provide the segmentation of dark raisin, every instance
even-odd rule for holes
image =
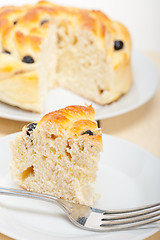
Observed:
[[[11,52],[6,50],[3,50],[3,53],[10,54],[11,54]]]
[[[18,21],[17,20],[12,23],[15,25],[16,25]]]
[[[25,56],[22,60],[22,62],[31,64],[34,63],[34,59],[30,56]]]
[[[114,49],[117,50],[121,50],[122,49],[124,44],[123,45],[123,41],[119,40],[117,41],[115,41],[114,44]]]
[[[30,136],[30,133],[36,128],[37,124],[38,123],[32,123],[27,126],[28,129],[26,133],[28,133],[26,134]]]
[[[100,89],[100,94],[101,94],[105,91],[103,89]]]
[[[84,135],[85,134],[94,135],[92,131],[90,130],[88,130],[83,133],[81,134]]]
[[[48,20],[45,20],[41,21],[40,25],[42,26],[44,24],[50,21]]]

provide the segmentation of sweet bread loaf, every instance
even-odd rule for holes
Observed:
[[[59,86],[66,88],[78,94],[99,104],[107,104],[116,100],[128,91],[132,82],[131,59],[131,42],[130,35],[126,28],[121,24],[111,20],[100,11],[86,10],[75,8],[59,6],[46,1],[41,1],[34,5],[26,5],[21,7],[9,6],[0,9],[0,100],[13,105],[26,109],[39,112],[42,111],[47,89]]]
[[[80,106],[68,106],[68,107],[46,114],[38,123],[34,123],[24,126],[23,131],[11,142],[12,150],[12,159],[10,165],[11,174],[13,178],[21,187],[31,191],[50,194],[74,202],[89,205],[93,204],[94,200],[94,187],[100,152],[102,149],[102,134],[94,119],[94,110],[91,105],[86,107]]]

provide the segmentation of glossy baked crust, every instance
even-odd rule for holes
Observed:
[[[74,138],[80,136],[84,138],[88,138],[98,144],[102,146],[102,135],[101,128],[100,130],[97,126],[97,122],[95,120],[95,113],[94,109],[92,105],[88,106],[84,106],[75,105],[71,106],[68,106],[62,109],[51,112],[43,116],[41,120],[37,123],[36,131],[41,128],[45,129],[54,127],[55,128],[63,135],[64,134]],[[93,133],[93,135],[86,134],[84,133],[89,130]],[[27,131],[28,125],[27,125],[23,128]]]

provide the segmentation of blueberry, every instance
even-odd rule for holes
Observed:
[[[16,25],[18,21],[17,20],[12,23],[15,25]]]
[[[30,136],[30,133],[36,128],[37,124],[38,123],[32,123],[27,126],[28,129],[26,133],[28,133],[26,134]]]
[[[40,25],[42,26],[44,24],[50,21],[48,20],[45,20],[41,21]]]
[[[24,56],[24,59],[23,57],[22,62],[31,64],[34,63],[34,59],[30,56]]]
[[[114,44],[114,49],[117,50],[121,50],[122,49],[124,44],[123,45],[123,41],[119,40],[117,41],[115,41]]]
[[[92,131],[90,130],[88,130],[83,133],[81,134],[84,135],[85,134],[94,135]]]
[[[7,50],[3,50],[3,53],[10,54],[11,54],[11,52]]]

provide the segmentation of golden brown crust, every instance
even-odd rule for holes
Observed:
[[[96,35],[97,39],[102,46],[108,50],[108,46],[106,46],[106,34],[111,34],[115,39],[119,36],[125,43],[127,48],[130,48],[130,36],[127,30],[124,26],[119,23],[112,21],[105,15],[100,11],[92,11],[68,7],[62,7],[46,1],[41,1],[34,5],[26,5],[22,7],[16,7],[12,6],[4,7],[0,9],[0,34],[2,41],[2,49],[9,51],[16,57],[18,57],[20,61],[24,56],[29,54],[37,60],[39,55],[40,47],[42,40],[47,32],[48,25],[53,21],[55,17],[61,20],[64,19],[68,21],[67,25],[68,24],[85,29],[92,31]],[[130,55],[129,52],[126,54]],[[113,49],[113,44],[111,48]]]
[[[57,129],[60,131],[66,131],[74,137],[80,135],[84,138],[88,138],[88,136],[91,140],[96,141],[102,144],[102,133],[100,129],[98,129],[97,124],[94,120],[95,114],[94,107],[93,109],[92,105],[88,106],[84,106],[72,105],[74,106],[69,106],[65,108],[46,114],[38,123],[38,127],[42,126],[43,127],[47,124],[55,124]],[[93,134],[94,135],[84,134],[87,130],[88,130],[90,130]]]
[[[74,106],[69,106],[65,108],[51,112],[47,114],[40,120],[39,124],[43,123],[44,122],[49,122],[54,123],[61,124],[64,122],[73,122],[78,120],[87,119],[94,120],[95,114],[94,110],[92,106],[92,105],[86,107],[84,106],[72,105]]]

